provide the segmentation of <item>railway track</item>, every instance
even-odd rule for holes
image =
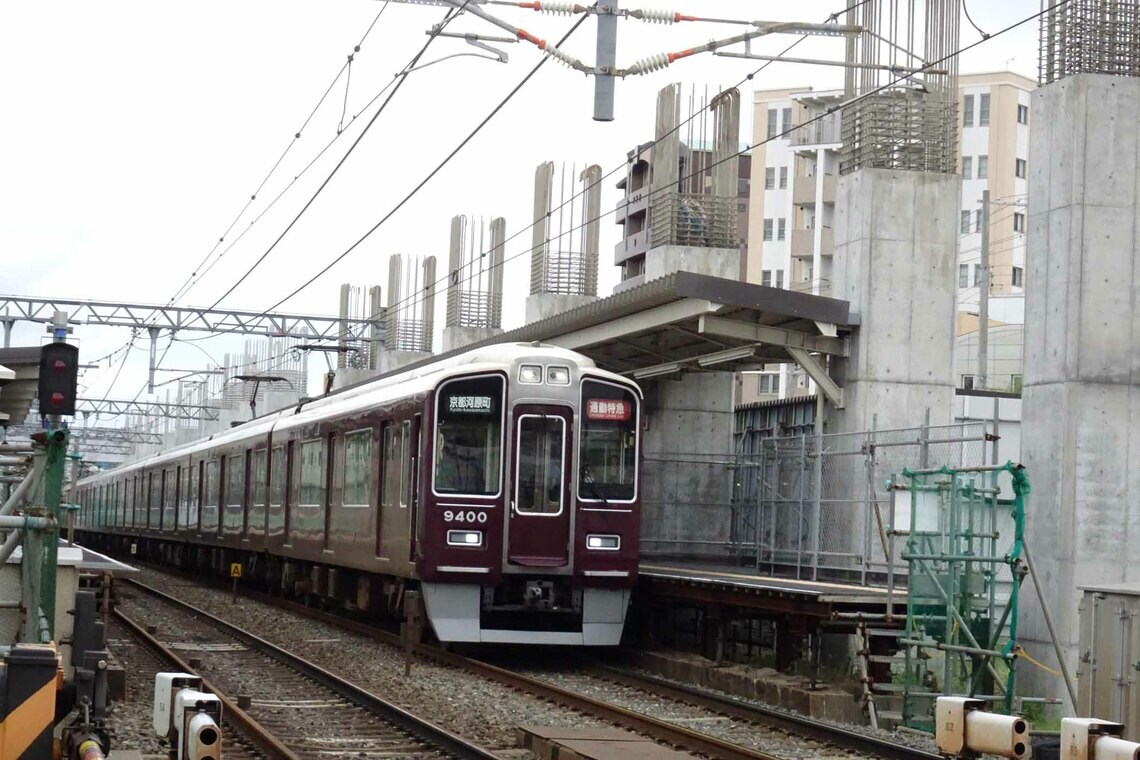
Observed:
[[[140,636],[137,628],[131,626],[119,616],[109,620],[107,635],[108,643],[125,672],[128,699],[148,703],[153,699],[154,674],[180,667],[153,646],[151,639],[145,635]],[[256,738],[226,712],[223,716],[222,726],[227,760],[261,760],[272,756],[256,743]],[[124,725],[114,712],[111,717],[113,748],[117,751],[121,749],[136,749],[147,755],[165,752],[157,737],[150,738],[150,721],[141,727]]]
[[[267,757],[295,760],[343,758],[454,758],[458,760],[492,760],[496,755],[335,675],[263,639],[157,589],[133,580],[128,585],[143,592],[121,600],[115,614],[119,621],[178,668],[204,676],[204,685],[223,700],[223,715],[240,726]]]
[[[860,732],[752,704],[712,692],[681,686],[630,671],[592,665],[582,670],[593,678],[626,686],[657,698],[657,708],[651,711],[659,715],[668,702],[705,710],[708,717],[687,717],[675,722],[647,714],[645,710],[631,709],[557,683],[547,674],[530,674],[426,645],[417,645],[415,655],[477,675],[671,745],[712,758],[727,760],[786,760],[790,756],[800,757],[803,747],[813,748],[827,757],[881,757],[890,760],[935,760],[936,754],[898,745]],[[371,625],[253,592],[245,595],[393,646],[403,646],[399,636]],[[729,741],[693,727],[727,721],[740,723],[738,734],[743,742]],[[744,745],[750,731],[761,736],[763,746],[796,745],[796,749],[783,752]]]

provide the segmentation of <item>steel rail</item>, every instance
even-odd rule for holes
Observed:
[[[231,722],[237,724],[255,744],[272,758],[280,760],[301,760],[298,756],[282,743],[270,732],[247,713],[238,707],[237,703],[194,669],[187,662],[120,610],[116,608],[114,612],[116,619],[149,647],[174,664],[180,671],[198,676],[202,681],[203,688],[218,697],[223,705],[223,722]]]
[[[562,705],[666,743],[721,760],[785,760],[781,756],[756,750],[598,700],[527,675],[425,644],[416,644],[412,649],[414,654],[442,665],[463,669],[507,686]],[[726,697],[638,674],[625,684],[644,690],[658,691],[663,696],[751,722],[758,723],[853,752],[895,760],[941,760],[936,754],[899,746],[868,735],[776,710],[766,709]],[[371,625],[250,589],[238,589],[243,595],[393,646],[404,646],[401,636]],[[619,668],[602,668],[608,671],[606,677],[618,680]],[[675,696],[663,693],[665,687],[673,688]]]
[[[874,736],[825,723],[799,715],[758,705],[696,687],[679,684],[657,677],[607,665],[592,665],[600,678],[654,693],[669,699],[700,706],[736,719],[763,724],[815,740],[865,753],[888,760],[940,760],[941,756],[935,753],[894,744]]]
[[[122,578],[127,583],[170,604],[193,614],[239,639],[361,707],[375,713],[408,733],[461,760],[499,760],[498,756],[484,748],[396,705],[256,635],[173,596],[134,579]]]

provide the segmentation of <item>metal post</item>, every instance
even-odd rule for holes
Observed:
[[[7,312],[4,317],[0,320],[3,324],[4,332],[4,337],[3,348],[9,348],[11,344],[11,335],[15,322],[15,318],[11,317],[7,317]]]
[[[979,270],[981,274],[979,285],[979,320],[978,343],[978,369],[975,382],[975,387],[983,390],[987,388],[988,364],[988,304],[990,285],[989,256],[990,228],[990,213],[989,190],[983,190],[982,197],[981,241]]]
[[[612,121],[614,117],[615,78],[613,72],[616,66],[616,49],[619,0],[598,0],[595,11],[598,22],[596,51],[597,69],[595,77],[595,98],[593,119],[597,121]]]
[[[21,641],[32,643],[46,643],[54,637],[58,540],[58,513],[67,458],[68,434],[64,429],[48,432],[46,444],[37,445],[37,457],[43,460],[42,473],[25,512],[34,522],[35,527],[24,528],[22,566],[24,603],[27,610]]]
[[[0,509],[0,516],[11,514],[30,489],[35,483],[39,474],[39,468],[33,466],[33,468],[11,494]]]
[[[930,434],[929,430],[930,424],[930,409],[926,408],[924,416],[924,420],[920,435],[920,466],[924,469],[929,468],[929,440]]]
[[[823,500],[822,496],[823,464],[823,447],[822,424],[817,424],[815,434],[814,491],[815,507],[812,513],[811,538],[812,556],[812,580],[817,580],[820,561],[820,538],[821,512]],[[817,404],[822,407],[823,394],[819,394]],[[822,415],[817,412],[817,420],[822,420]]]
[[[157,357],[157,343],[160,332],[160,329],[155,327],[148,327],[150,339],[149,369],[148,380],[148,393],[153,395]]]
[[[1028,544],[1022,536],[1022,549],[1028,570],[1041,606],[1042,613],[1061,669],[1068,694],[1073,705],[1077,705],[1076,690],[1063,653],[1060,642],[1056,634],[1051,614],[1032,561]]]

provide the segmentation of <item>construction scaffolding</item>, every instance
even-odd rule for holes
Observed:
[[[1140,0],[1070,0],[1054,4],[1040,18],[1039,83],[1043,85],[1076,74],[1086,73],[1136,77],[1140,75]]]
[[[503,296],[503,264],[506,221],[503,217],[493,218],[488,225],[482,218],[459,215],[452,218],[450,235],[449,276],[446,298],[446,327],[501,328]]]
[[[386,332],[384,346],[387,351],[431,353],[433,347],[435,302],[436,257],[429,256],[420,261],[410,257],[406,269],[402,254],[393,254],[389,260],[388,305],[386,315]]]
[[[900,540],[905,544],[899,556],[907,563],[907,611],[905,628],[898,640],[905,656],[903,673],[895,673],[894,690],[902,694],[902,722],[909,727],[933,731],[935,698],[945,695],[966,695],[991,702],[991,707],[1010,713],[1021,706],[1016,699],[1016,663],[1020,650],[1017,637],[1019,589],[1024,572],[1021,560],[1028,480],[1022,467],[1008,463],[1000,466],[903,470],[902,480],[893,479],[888,488],[892,495],[889,524],[892,552]]]

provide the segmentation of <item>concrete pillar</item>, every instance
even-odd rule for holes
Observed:
[[[1033,94],[1029,164],[1030,174],[1022,439],[1023,460],[1032,486],[1025,525],[1033,559],[1072,671],[1077,669],[1079,586],[1099,583],[1140,582],[1140,363],[1140,244],[1135,229],[1140,209],[1140,150],[1136,125],[1140,120],[1140,79],[1080,73],[1046,85]],[[1031,655],[1051,665],[1055,660],[1039,606],[1028,583],[1023,585],[1021,634]],[[1059,681],[1026,668],[1026,687],[1064,697]]]
[[[879,169],[862,169],[839,178],[835,208],[835,245],[832,284],[834,297],[849,301],[860,322],[850,341],[850,356],[838,362],[836,377],[845,390],[846,409],[834,411],[826,432],[855,432],[869,430],[876,417],[879,430],[921,425],[928,408],[934,425],[952,422],[954,342],[960,177],[949,174]]]
[[[699,555],[723,556],[721,545],[729,540],[732,527],[732,476],[723,463],[732,453],[734,375],[728,371],[684,374],[640,382],[645,395],[646,425],[643,440],[642,515],[642,554]]]

